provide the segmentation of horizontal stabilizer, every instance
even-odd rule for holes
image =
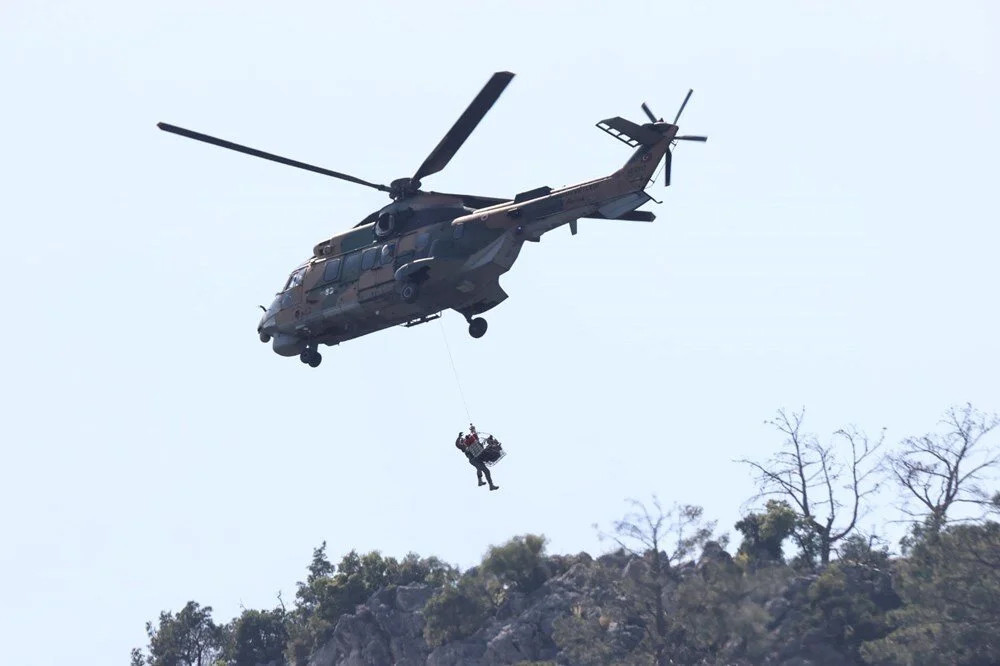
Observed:
[[[597,212],[610,219],[618,219],[625,213],[633,211],[653,198],[644,191],[636,191],[609,201],[598,207]]]
[[[632,147],[636,147],[640,144],[649,146],[654,145],[663,139],[663,135],[656,131],[639,125],[620,117],[601,120],[596,126]]]
[[[655,220],[655,214],[650,211],[631,211],[614,218],[607,217],[597,212],[593,214],[584,216],[585,219],[611,219],[642,222],[651,222]]]

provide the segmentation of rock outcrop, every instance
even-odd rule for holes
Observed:
[[[310,658],[308,666],[497,666],[533,662],[571,663],[554,639],[556,621],[571,614],[590,618],[600,616],[601,594],[606,592],[607,579],[622,581],[642,574],[643,562],[619,553],[595,559],[579,555],[557,568],[563,572],[548,579],[539,589],[528,595],[513,593],[497,610],[494,616],[470,636],[431,648],[424,638],[424,608],[438,589],[421,583],[382,589],[337,622],[332,637]],[[787,568],[776,569],[771,585],[748,592],[741,603],[751,607],[762,617],[761,628],[768,635],[769,653],[750,657],[745,652],[746,637],[735,635],[718,647],[713,658],[706,663],[795,665],[799,666],[856,663],[844,649],[817,631],[804,631],[802,608],[809,607],[808,594],[818,575],[798,575]],[[687,579],[700,580],[720,575],[739,575],[739,568],[722,548],[709,544],[698,562],[683,565],[671,571],[672,587]],[[643,639],[642,623],[613,623],[608,632],[626,664],[629,652]],[[670,608],[669,594],[665,594],[665,607]],[[844,578],[854,588],[853,575]]]

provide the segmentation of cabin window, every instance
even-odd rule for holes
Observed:
[[[457,240],[457,239],[461,239],[464,235],[464,224],[459,224],[453,225],[453,238]]]
[[[355,280],[359,277],[361,270],[361,252],[355,252],[344,257],[342,276],[342,281],[351,281]]]
[[[339,276],[342,259],[338,257],[333,259],[328,260],[325,264],[323,278],[324,282],[329,282],[337,280]]]
[[[361,266],[362,271],[371,269],[374,265],[378,254],[378,248],[368,248],[362,253]]]
[[[288,308],[296,304],[298,301],[299,291],[291,289],[283,293],[281,300],[281,309]]]
[[[430,242],[430,232],[422,232],[417,235],[415,242],[415,250],[418,252],[422,250],[426,249]]]
[[[389,265],[392,263],[395,253],[395,243],[388,243],[381,248],[380,265],[385,266]]]

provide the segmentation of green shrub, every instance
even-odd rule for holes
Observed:
[[[425,622],[424,636],[429,646],[435,647],[444,643],[465,638],[476,632],[485,621],[492,610],[492,604],[480,578],[476,575],[466,575],[455,585],[449,585],[443,588],[430,599],[423,610]]]

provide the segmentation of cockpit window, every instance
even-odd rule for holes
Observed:
[[[266,320],[276,314],[281,308],[281,303],[282,297],[279,293],[274,299],[263,316],[263,320]]]
[[[301,284],[305,271],[305,267],[302,267],[293,272],[290,276],[287,283],[282,291],[286,291]]]

